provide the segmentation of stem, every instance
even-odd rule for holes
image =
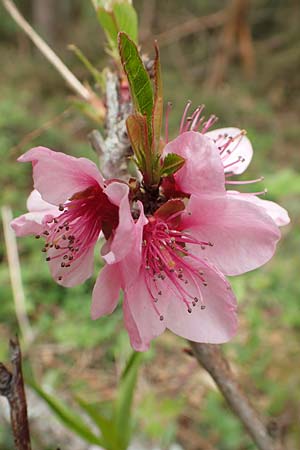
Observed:
[[[16,450],[31,450],[30,436],[27,412],[27,408],[22,369],[22,354],[17,336],[15,340],[10,340],[10,353],[11,355],[12,373],[0,362],[0,395],[5,396],[9,402],[11,422],[12,429]]]
[[[261,419],[258,413],[253,407],[239,385],[239,384],[231,370],[229,365],[218,345],[206,344],[202,344],[190,342],[194,355],[198,361],[203,367],[212,377],[218,387],[231,408],[243,425],[257,446],[261,450],[283,450],[280,442],[271,436],[267,428]]]
[[[15,309],[17,320],[26,346],[31,343],[34,337],[26,311],[25,297],[22,280],[20,264],[17,246],[16,237],[10,226],[10,223],[13,218],[11,209],[4,205],[1,209],[5,243],[7,254],[8,264]]]

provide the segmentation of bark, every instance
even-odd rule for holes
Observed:
[[[12,371],[8,370],[4,364],[0,363],[0,395],[5,396],[9,402],[11,422],[12,431],[16,450],[31,450],[30,434],[28,421],[27,408],[22,369],[22,354],[17,336],[15,339],[10,341],[10,356],[12,367]]]

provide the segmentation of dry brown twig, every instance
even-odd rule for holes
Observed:
[[[17,336],[14,340],[10,340],[10,356],[12,367],[12,371],[8,370],[4,364],[0,363],[0,395],[6,397],[9,403],[10,409],[11,424],[16,450],[31,450],[30,434],[29,429],[27,411],[27,407],[22,370],[22,356],[19,342]]]
[[[187,36],[192,34],[197,33],[203,30],[215,28],[223,25],[226,19],[227,15],[225,10],[221,10],[206,16],[204,16],[193,18],[171,28],[156,35],[155,38],[159,43],[160,47],[161,46],[172,44]],[[146,36],[145,38],[145,39],[149,36]]]
[[[268,429],[261,419],[259,414],[254,408],[245,394],[242,390],[236,378],[230,368],[229,364],[221,350],[220,346],[209,344],[202,344],[190,342],[194,356],[202,366],[211,376],[222,393],[232,410],[242,423],[250,436],[260,450],[284,450],[277,436],[272,437],[268,431]]]

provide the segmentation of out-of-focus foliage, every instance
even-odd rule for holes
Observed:
[[[164,84],[164,98],[174,103],[170,118],[171,135],[175,136],[185,102],[190,98],[195,106],[205,102],[207,114],[214,113],[220,118],[220,126],[236,126],[246,129],[255,149],[254,159],[244,178],[266,177],[258,189],[268,188],[268,198],[277,201],[289,210],[293,222],[283,231],[283,236],[274,259],[261,269],[231,280],[240,304],[240,329],[236,338],[225,347],[242,383],[256,403],[265,413],[277,417],[286,448],[298,450],[300,443],[299,411],[300,398],[299,349],[300,327],[299,301],[300,295],[299,271],[300,225],[299,125],[300,51],[299,6],[295,0],[253,0],[246,18],[251,30],[251,42],[254,55],[254,72],[247,75],[236,41],[222,80],[211,87],[220,53],[224,23],[221,15],[216,25],[202,26],[203,18],[228,9],[230,2],[187,0],[167,0],[163,2],[144,0],[135,2],[138,12],[142,47],[151,55],[153,36],[157,36],[160,44]],[[40,242],[30,237],[18,240],[28,315],[35,334],[35,340],[26,356],[25,369],[30,365],[42,386],[49,384],[54,392],[63,392],[66,399],[83,398],[91,405],[103,394],[102,410],[111,413],[111,401],[116,397],[116,383],[130,351],[126,334],[123,329],[120,308],[113,315],[94,322],[90,320],[89,310],[94,279],[77,288],[65,289],[52,282],[40,249]],[[15,216],[25,211],[26,198],[32,187],[30,165],[17,164],[15,160],[22,152],[36,145],[43,145],[78,156],[96,158],[85,137],[94,125],[72,106],[71,93],[55,71],[32,46],[0,6],[1,99],[0,104],[0,167],[1,203],[11,205]],[[141,374],[135,402],[135,419],[140,438],[167,449],[171,442],[177,441],[186,449],[212,448],[248,450],[254,448],[238,422],[198,368],[196,363],[180,352],[185,343],[169,333],[158,339]],[[100,73],[107,64],[108,58],[104,51],[105,36],[99,27],[92,4],[79,0],[53,0],[49,28],[40,26],[36,9],[37,1],[19,0],[18,4],[26,16],[51,43],[58,53],[79,78],[93,85],[94,79],[66,46],[71,43],[79,47]],[[0,361],[6,358],[7,338],[17,330],[5,248],[1,230],[0,257]],[[0,426],[0,450],[13,448],[8,428]],[[100,258],[96,258],[95,276],[101,265]],[[38,442],[38,431],[34,430],[34,442]],[[185,30],[181,25],[190,22]]]

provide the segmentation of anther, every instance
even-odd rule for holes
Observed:
[[[187,313],[192,313],[192,309],[190,308],[189,307],[187,311],[189,312]]]
[[[201,310],[203,310],[207,307],[205,305],[201,305],[200,309],[201,307]]]
[[[59,204],[59,211],[64,211],[64,205],[63,204]]]
[[[36,235],[35,238],[38,239],[40,238],[40,235]]]
[[[164,320],[164,316],[162,315],[160,315],[160,321],[163,321]]]
[[[65,263],[63,262],[61,262],[61,266],[62,268],[65,267]]]
[[[62,276],[59,276],[58,279],[60,282],[62,280]]]
[[[51,259],[51,257],[46,257],[46,261],[50,261]]]

